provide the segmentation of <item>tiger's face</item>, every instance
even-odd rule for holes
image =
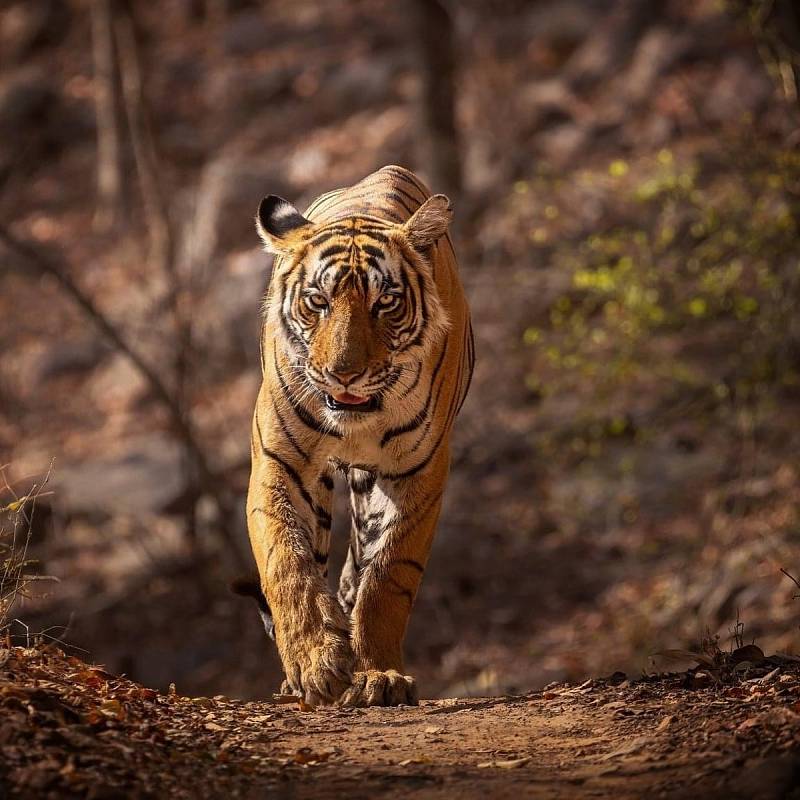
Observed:
[[[318,393],[328,414],[339,421],[353,421],[387,409],[392,399],[410,387],[426,354],[447,328],[447,318],[438,296],[426,250],[445,232],[452,216],[448,199],[440,194],[431,198],[402,226],[370,217],[352,217],[316,226],[286,201],[271,195],[261,202],[256,225],[267,249],[281,257],[276,263],[268,300],[268,314],[275,314],[294,368],[301,373],[310,393]]]

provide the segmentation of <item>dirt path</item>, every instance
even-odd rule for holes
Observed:
[[[772,658],[741,671],[741,679],[718,681],[723,672],[673,675],[634,682],[590,681],[579,687],[560,686],[521,697],[426,701],[417,708],[300,710],[297,704],[245,703],[225,698],[191,698],[151,691],[56,651],[14,648],[0,653],[0,797],[116,797],[445,798],[612,798],[667,797],[800,798],[800,663]]]

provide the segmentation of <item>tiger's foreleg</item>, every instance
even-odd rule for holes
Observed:
[[[369,496],[367,515],[356,521],[358,547],[351,550],[359,577],[356,599],[351,616],[351,635],[356,661],[353,684],[341,701],[349,706],[417,704],[417,692],[414,679],[404,674],[402,647],[410,614],[429,554],[439,514],[449,463],[448,449],[444,446],[426,469],[410,477],[378,479]]]
[[[350,684],[354,665],[348,620],[327,586],[327,544],[330,525],[329,492],[318,477],[304,474],[283,455],[266,445],[262,445],[262,453],[255,452],[247,508],[250,539],[259,572],[261,587],[273,617],[275,641],[282,661],[289,688],[312,705],[328,704],[336,701]]]

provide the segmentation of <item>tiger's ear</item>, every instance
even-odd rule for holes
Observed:
[[[256,227],[259,235],[265,245],[265,249],[269,252],[280,255],[287,255],[300,246],[311,229],[312,223],[301,215],[293,205],[284,199],[274,195],[269,195],[262,200],[259,206],[256,217]]]
[[[423,250],[436,242],[441,236],[445,234],[453,217],[453,210],[449,198],[442,194],[437,194],[425,201],[420,207],[402,227],[403,232],[410,243],[416,250]]]

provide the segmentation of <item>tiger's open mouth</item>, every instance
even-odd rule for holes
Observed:
[[[325,400],[327,408],[334,411],[365,412],[369,412],[377,410],[378,404],[375,396],[369,398],[365,398],[345,392],[336,396],[325,393]]]

